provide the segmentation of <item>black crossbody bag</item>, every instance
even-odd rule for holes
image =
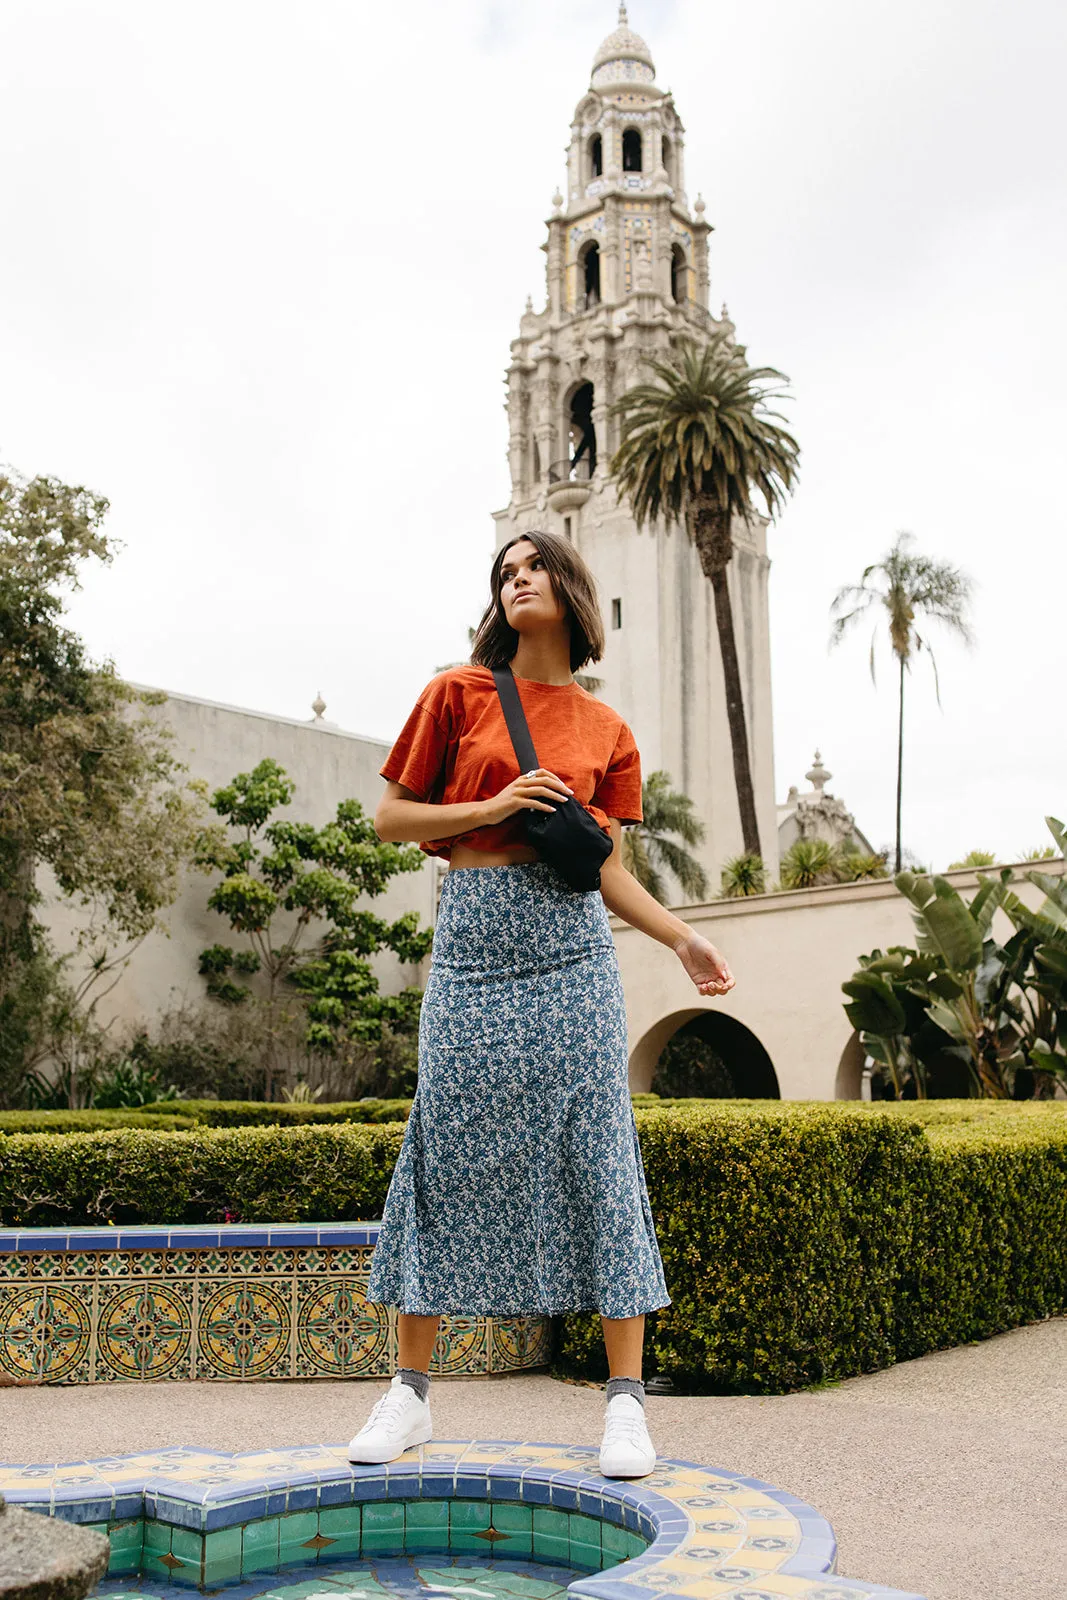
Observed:
[[[576,892],[599,889],[602,864],[613,851],[613,842],[587,810],[572,796],[553,804],[552,812],[525,810],[527,839],[542,859],[553,867]],[[493,669],[494,679],[520,772],[525,773],[541,766],[534,748],[511,667]]]

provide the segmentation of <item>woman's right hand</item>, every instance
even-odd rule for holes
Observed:
[[[573,792],[560,778],[546,769],[539,768],[519,776],[493,798],[481,802],[485,818],[485,825],[500,823],[524,809],[552,812],[555,808],[551,801],[561,802],[572,796]]]

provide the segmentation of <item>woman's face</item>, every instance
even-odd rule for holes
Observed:
[[[522,539],[511,546],[506,553],[500,572],[501,585],[500,599],[508,625],[520,633],[548,626],[557,626],[565,620],[565,610],[557,598],[542,556],[530,540]]]

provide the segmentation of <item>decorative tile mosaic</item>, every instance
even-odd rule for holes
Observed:
[[[595,1449],[531,1441],[434,1441],[382,1467],[351,1466],[342,1445],[273,1450],[235,1455],[185,1448],[86,1462],[0,1466],[0,1491],[13,1503],[107,1531],[112,1542],[111,1574],[205,1588],[351,1555],[372,1563],[385,1557],[432,1551],[519,1557],[580,1569],[567,1590],[577,1600],[662,1600],[671,1595],[703,1600],[920,1600],[924,1597],[832,1575],[836,1551],[831,1526],[805,1503],[758,1480],[677,1460],[662,1460],[651,1475],[632,1482],[601,1477]]]
[[[0,1231],[0,1380],[34,1383],[372,1377],[391,1373],[396,1361],[396,1315],[363,1297],[378,1224],[234,1226]],[[520,1317],[444,1318],[434,1355],[433,1370],[447,1375],[482,1375],[544,1366],[551,1357],[551,1319]]]

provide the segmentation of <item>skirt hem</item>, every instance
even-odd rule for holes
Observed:
[[[395,1306],[400,1315],[465,1317],[484,1316],[497,1318],[519,1316],[555,1316],[586,1312],[595,1312],[611,1320],[620,1320],[647,1314],[670,1307],[671,1299],[661,1300],[652,1305],[624,1311],[605,1311],[598,1305],[590,1301],[553,1307],[537,1306],[506,1307],[481,1305],[449,1306],[433,1309],[403,1306],[392,1300],[366,1298],[368,1304]]]

